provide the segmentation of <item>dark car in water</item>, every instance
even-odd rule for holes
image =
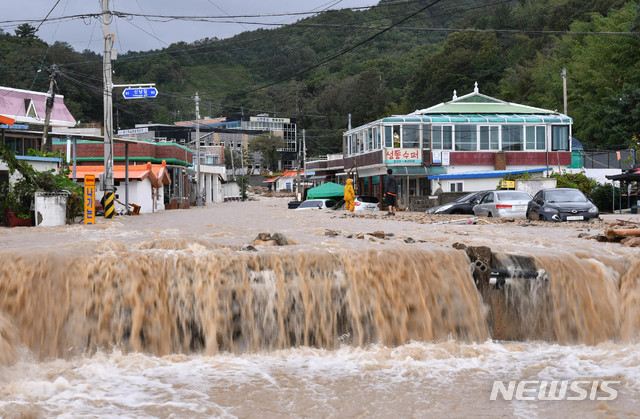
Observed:
[[[473,192],[462,196],[451,202],[427,209],[425,213],[436,214],[473,214],[473,206],[477,204],[482,196],[489,191],[480,191],[476,192]]]
[[[526,215],[528,219],[533,220],[562,221],[584,221],[599,217],[599,213],[598,209],[580,190],[572,188],[549,188],[540,190],[529,203],[527,207]]]

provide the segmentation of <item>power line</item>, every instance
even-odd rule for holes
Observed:
[[[478,32],[516,34],[545,35],[565,35],[588,36],[606,35],[609,36],[633,36],[640,35],[640,32],[580,32],[529,30],[517,30],[481,29],[459,28],[433,28],[411,27],[396,26],[393,29],[397,30],[437,32]],[[224,40],[208,43],[205,45],[194,45],[180,50],[187,51],[192,52],[199,49],[220,48],[227,48],[231,45],[238,45],[246,43],[257,42],[286,35],[287,34],[273,34],[247,40]],[[318,24],[297,22],[289,26],[293,28],[297,27],[326,28],[342,29],[347,28],[358,30],[374,30],[378,31],[386,29],[384,27],[374,26],[365,26],[354,24]],[[136,54],[129,57],[125,56],[120,57],[120,61],[126,61],[149,57],[157,55],[173,53],[175,51],[155,51],[147,54]],[[502,0],[488,4],[464,9],[470,10],[482,7],[489,7],[514,1],[515,0]],[[264,22],[260,23],[252,22],[245,22],[251,24],[282,26],[281,25]],[[432,16],[430,18],[445,16],[458,12],[450,12]],[[84,61],[83,62],[63,64],[69,66],[90,61]],[[401,2],[404,4],[416,3],[414,2]],[[397,4],[399,3],[389,3],[384,6]],[[238,21],[228,22],[231,23],[238,23]],[[158,40],[165,44],[163,40]]]
[[[149,19],[183,20],[194,21],[224,19],[276,17],[299,16],[318,14],[318,10],[311,10],[313,11],[276,13],[268,14],[238,15],[230,15],[223,11],[226,15],[212,15],[208,16],[198,15],[169,15],[140,13],[113,11],[111,13],[119,17],[134,16]],[[94,18],[100,18],[103,13],[86,13],[50,18],[48,17],[51,12],[43,19],[28,19],[0,20],[0,25],[7,24],[13,25],[22,23],[49,22],[60,20],[68,20]],[[361,10],[370,9],[376,7],[404,6],[415,3],[419,3],[425,0],[414,0],[410,1],[400,1],[370,6],[354,7],[338,9],[325,9],[320,12],[338,12],[348,10]],[[58,0],[57,4],[62,0]]]
[[[49,16],[57,6],[60,2],[62,0],[57,0],[53,7],[51,9],[47,14],[45,17],[36,28],[35,32],[37,32],[42,24],[43,23],[46,21]]]
[[[158,37],[158,36],[150,22],[148,20],[149,27],[155,36]],[[138,7],[143,14],[144,12],[138,0],[136,0],[136,5],[137,3]]]
[[[169,46],[169,44],[164,41],[156,36],[150,33],[137,25],[130,20],[129,19],[125,19],[126,22],[135,27],[141,31],[155,39],[166,46]]]
[[[250,93],[267,88],[274,85],[287,81],[307,72],[317,68],[345,54],[370,41],[403,23],[422,12],[428,9],[443,0],[436,0],[431,3],[406,17],[369,37],[342,51],[336,54],[334,54],[322,60],[318,63],[289,76],[257,88],[242,92],[239,94],[245,94]]]
[[[211,0],[207,0],[208,2],[225,14],[225,15],[230,16],[227,12],[220,7],[212,1]],[[235,23],[239,23],[245,30],[248,30],[248,28],[241,23],[237,22]]]
[[[43,22],[47,20],[48,17],[53,11],[60,2],[62,0],[58,0],[52,8],[47,15],[38,26],[35,31],[36,33],[38,29],[39,29]],[[42,68],[42,67],[50,49],[53,44],[53,42],[50,44],[47,43],[47,48],[44,54],[39,67]],[[39,73],[38,71],[36,74],[29,90],[32,90],[37,80]],[[54,33],[54,39],[58,29],[59,27],[59,23]],[[68,4],[68,0],[66,4],[67,6]],[[66,7],[65,5],[65,9],[66,11]]]

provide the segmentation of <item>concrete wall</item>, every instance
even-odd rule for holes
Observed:
[[[152,184],[147,178],[141,181],[135,180],[129,180],[129,203],[141,206],[140,213],[150,213],[165,210],[164,199],[164,192],[163,188],[159,188],[155,208],[152,193]],[[125,186],[124,182],[121,182],[116,191],[116,197],[122,204],[115,202],[115,210],[124,210],[125,196]],[[96,197],[97,201],[100,201],[104,195],[104,191],[101,191],[99,185],[96,188]]]
[[[36,226],[58,226],[66,224],[66,213],[68,197],[68,193],[59,193],[37,192],[35,194],[35,214],[36,218],[35,222]]]
[[[31,165],[36,171],[41,172],[51,170],[56,170],[60,167],[61,161],[60,159],[48,158],[43,158],[35,157],[31,158],[27,157],[21,157],[20,160]],[[13,175],[9,179],[10,183],[13,184],[23,176],[16,170]],[[8,166],[0,159],[0,171],[8,171]]]
[[[603,169],[591,169],[581,168],[579,169],[567,169],[566,172],[569,173],[584,173],[587,177],[595,180],[601,184],[610,184],[612,180],[606,179],[605,175],[615,175],[623,173],[621,169],[613,169],[609,168]]]
[[[200,171],[200,185],[204,193],[205,201],[208,203],[219,203],[224,201],[224,195],[220,176],[224,176],[226,170],[224,165],[205,165],[201,164]]]
[[[225,201],[230,200],[236,200],[241,198],[240,185],[234,182],[229,182],[225,184],[224,184],[222,190],[223,188],[224,199]]]
[[[293,191],[295,187],[294,185],[297,181],[297,177],[285,177],[287,178],[282,178],[278,179],[275,183],[275,191],[283,191],[287,190],[289,191]]]
[[[515,189],[517,190],[526,192],[533,197],[536,193],[542,189],[551,188],[555,188],[557,184],[557,180],[554,178],[539,178],[541,179],[521,180],[516,180],[515,185]]]
[[[205,203],[218,203],[223,202],[224,198],[222,185],[218,174],[201,173],[201,184],[205,194]]]

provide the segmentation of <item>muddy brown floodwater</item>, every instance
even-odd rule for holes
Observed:
[[[0,417],[361,417],[578,416],[634,416],[640,409],[640,261],[638,249],[593,239],[621,214],[588,223],[563,224],[407,213],[389,217],[383,213],[349,214],[343,211],[288,210],[286,198],[259,198],[255,200],[98,221],[98,225],[0,229]],[[289,244],[280,247],[266,236],[255,242],[259,233],[282,234]]]

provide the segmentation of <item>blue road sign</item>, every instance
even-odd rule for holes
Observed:
[[[157,96],[158,92],[155,87],[150,87],[148,88],[128,88],[123,90],[123,95],[125,99],[153,98]]]

